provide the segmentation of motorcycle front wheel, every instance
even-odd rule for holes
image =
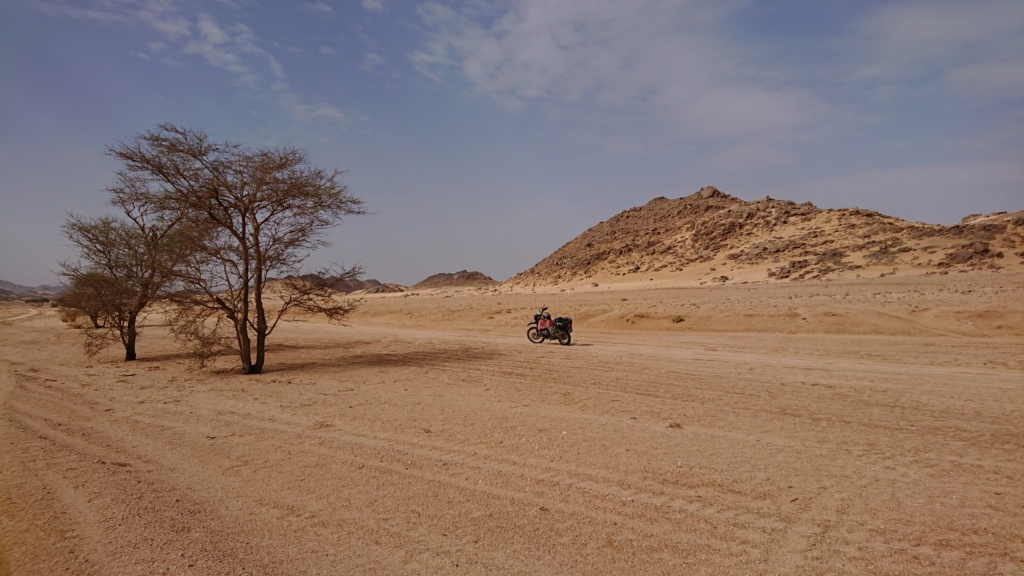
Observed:
[[[565,346],[570,345],[571,341],[571,334],[563,330],[557,330],[556,337],[559,343],[560,344]]]
[[[538,344],[544,342],[545,338],[540,335],[536,326],[530,326],[527,331],[527,337],[530,342]]]

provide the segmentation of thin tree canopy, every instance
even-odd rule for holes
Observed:
[[[112,203],[121,209],[123,217],[88,218],[70,214],[63,226],[63,232],[79,251],[78,259],[61,262],[62,275],[68,280],[68,293],[60,300],[63,305],[81,310],[89,316],[93,325],[86,333],[86,350],[91,356],[118,339],[124,345],[126,362],[137,359],[136,344],[141,332],[141,316],[171,280],[174,269],[188,250],[189,238],[180,219],[167,219],[153,207],[137,201],[135,184],[119,173],[116,183],[108,188]]]
[[[152,208],[166,221],[187,221],[194,241],[187,259],[175,274],[181,288],[174,297],[177,308],[172,320],[176,333],[197,350],[212,354],[226,346],[239,355],[244,373],[257,374],[264,370],[266,339],[289,311],[302,310],[326,314],[330,319],[341,319],[353,309],[352,302],[336,300],[326,283],[299,277],[301,263],[317,248],[328,246],[322,234],[341,222],[343,216],[365,213],[362,200],[350,194],[341,170],[326,171],[311,165],[304,151],[291,147],[251,149],[236,143],[213,143],[203,131],[163,124],[107,151],[125,165],[119,175],[122,182],[130,182],[134,200]],[[335,277],[350,277],[359,274],[359,267],[330,272]],[[267,293],[273,278],[291,278],[276,282],[272,300]]]

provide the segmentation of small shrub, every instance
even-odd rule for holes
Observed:
[[[74,325],[77,321],[81,314],[79,310],[70,308],[61,308],[59,311],[59,318],[61,322],[68,323]]]
[[[684,322],[684,320],[683,316],[679,315],[673,315],[670,320],[674,323],[678,324],[679,323]]]
[[[68,323],[68,326],[74,329],[82,329],[80,330],[94,329],[96,328],[90,319],[83,315],[77,317],[73,320]]]

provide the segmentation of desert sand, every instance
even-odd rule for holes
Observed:
[[[215,574],[1024,574],[1024,274],[954,273],[763,284],[681,285],[668,276],[592,281],[529,289],[477,288],[368,295],[344,327],[314,319],[282,325],[271,337],[265,374],[245,377],[232,357],[200,370],[179,350],[156,314],[148,320],[136,362],[123,363],[116,348],[91,361],[83,354],[81,333],[59,321],[57,310],[11,305],[0,310],[0,575]],[[525,337],[526,324],[541,304],[574,319],[573,345],[531,344]]]

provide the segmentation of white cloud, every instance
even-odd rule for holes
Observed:
[[[838,149],[849,134],[884,141],[904,137],[915,140],[921,119],[980,102],[1020,102],[1024,92],[1024,13],[1019,0],[892,2],[859,5],[836,36],[783,37],[772,24],[753,23],[750,16],[767,8],[744,1],[678,0],[516,0],[503,3],[424,3],[416,11],[427,33],[425,42],[409,54],[410,62],[426,77],[492,101],[512,111],[543,110],[560,119],[572,116],[578,141],[592,143],[611,155],[628,155],[682,147],[698,147],[710,168],[767,168],[798,164],[815,143]],[[945,129],[952,138],[969,138],[951,125]],[[931,145],[919,147],[939,154]]]
[[[191,25],[187,18],[169,9],[159,8],[151,6],[149,10],[142,10],[141,15],[142,19],[164,36],[171,38],[178,39],[187,38],[190,34]]]
[[[332,16],[334,13],[334,9],[328,4],[324,2],[308,2],[303,4],[304,8],[311,13],[323,16]]]
[[[507,105],[543,102],[615,112],[641,113],[660,120],[665,130],[686,138],[736,139],[767,136],[779,142],[800,139],[803,132],[827,113],[829,107],[810,91],[763,78],[754,62],[754,54],[724,38],[720,31],[743,2],[721,2],[650,0],[623,2],[612,0],[563,1],[543,0],[519,0],[503,12],[493,13],[454,9],[434,2],[420,7],[419,14],[430,33],[427,43],[409,56],[419,72],[438,81],[464,83],[471,92]]]
[[[199,56],[212,66],[229,72],[234,75],[239,82],[247,86],[252,86],[255,81],[255,76],[243,62],[242,53],[248,51],[242,48],[243,44],[251,44],[251,39],[236,38],[231,36],[228,31],[221,27],[212,16],[205,14],[200,14],[196,23],[198,37],[188,40],[182,48],[184,53]]]
[[[362,5],[365,10],[373,12],[381,12],[385,10],[385,5],[383,0],[362,0]]]
[[[339,109],[332,105],[324,103],[315,103],[311,104],[297,101],[286,101],[285,106],[297,119],[305,123],[324,121],[334,122],[342,125],[347,124],[347,119],[344,113]]]
[[[227,6],[234,9],[239,9],[245,6],[254,4],[256,0],[214,0],[219,4]]]
[[[141,24],[155,31],[159,38],[146,43],[149,53],[135,52],[138,57],[147,60],[155,53],[167,54],[175,50],[187,56],[196,56],[212,67],[226,72],[235,83],[252,93],[272,92],[274,102],[299,122],[334,122],[345,125],[345,115],[335,107],[325,103],[312,104],[305,101],[288,86],[286,68],[268,49],[252,28],[242,23],[224,25],[210,12],[200,12],[191,20],[174,0],[94,0],[90,2],[45,0],[32,5],[36,9],[51,16],[109,25],[135,26]],[[324,2],[311,2],[304,6],[321,14],[333,14],[333,9]],[[251,0],[218,0],[218,4],[236,8],[251,4]],[[174,62],[170,57],[164,57],[162,62]]]
[[[348,123],[348,118],[341,110],[330,104],[322,102],[312,103],[307,102],[295,93],[286,82],[280,81],[269,86],[279,106],[283,109],[297,121],[303,123],[331,122],[345,127]]]
[[[129,17],[114,6],[102,4],[98,6],[85,6],[78,4],[68,4],[57,1],[42,0],[28,4],[29,6],[39,11],[54,17],[69,18],[82,21],[88,21],[98,23],[110,23],[123,24],[130,21]]]
[[[274,76],[282,80],[286,78],[286,74],[284,68],[277,59],[271,56],[268,56],[268,66]]]
[[[383,64],[383,59],[379,54],[372,52],[368,52],[364,54],[360,67],[363,70],[368,72],[373,70]]]
[[[886,4],[866,13],[852,24],[848,32],[836,42],[836,49],[843,55],[848,82],[879,86],[890,84],[913,86],[925,90],[939,89],[949,95],[988,98],[1019,98],[1024,94],[1024,9],[1018,0],[980,0],[965,2],[947,1]],[[903,91],[888,89],[888,93],[900,95]]]
[[[152,27],[163,35],[176,38],[186,37],[189,33],[189,21],[181,15],[176,3],[168,0],[108,0],[93,2],[74,2],[55,0],[41,0],[27,4],[32,8],[52,16],[102,24],[113,24],[126,25],[140,21]]]

